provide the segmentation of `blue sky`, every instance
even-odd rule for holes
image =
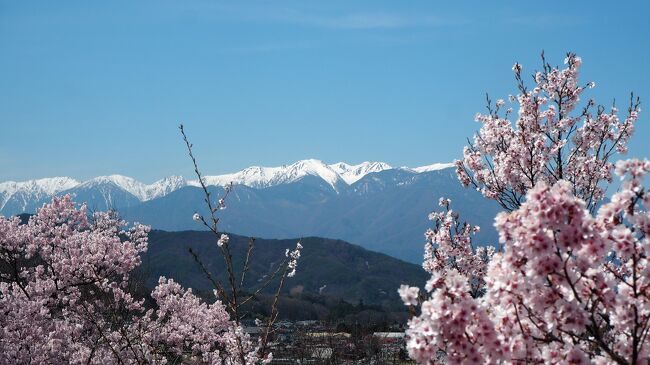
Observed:
[[[650,25],[650,6],[647,2],[605,1],[476,2],[392,1],[100,1],[0,1],[0,181],[55,176],[70,176],[81,179],[118,172],[148,182],[173,174],[193,174],[176,127],[182,120],[195,146],[203,171],[208,174],[230,172],[252,165],[279,165],[306,158],[317,158],[326,162],[380,160],[391,164],[415,166],[452,160],[460,155],[466,138],[477,129],[473,114],[484,109],[485,91],[496,99],[515,92],[511,65],[518,60],[529,73],[538,68],[541,49],[553,63],[561,63],[568,49],[583,57],[583,81],[596,81],[597,88],[588,92],[600,103],[610,104],[614,97],[622,103],[632,90],[650,104]],[[650,157],[648,116],[642,111],[629,155]]]

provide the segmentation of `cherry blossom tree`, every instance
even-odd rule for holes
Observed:
[[[457,174],[462,184],[476,188],[485,196],[496,201],[507,210],[517,209],[522,203],[527,191],[540,182],[545,182],[549,186],[560,180],[568,181],[575,196],[584,200],[590,210],[605,196],[602,182],[611,182],[612,157],[626,152],[628,141],[634,130],[634,125],[639,113],[639,100],[631,95],[626,117],[621,118],[615,105],[610,108],[599,106],[591,99],[581,104],[582,93],[596,85],[592,82],[584,84],[578,80],[582,59],[570,52],[565,59],[565,68],[551,66],[542,55],[542,69],[533,74],[534,85],[531,89],[525,85],[522,65],[516,63],[513,68],[519,91],[517,95],[509,97],[509,102],[518,106],[517,116],[513,117],[513,109],[501,98],[493,105],[488,97],[487,114],[477,114],[476,119],[482,126],[465,150],[463,159],[456,161]]]
[[[78,363],[91,364],[199,363],[212,364],[255,364],[260,362],[258,355],[259,346],[251,342],[220,301],[210,304],[203,303],[192,293],[170,279],[162,278],[151,294],[155,304],[154,308],[145,306],[145,299],[138,299],[129,291],[129,274],[140,265],[140,254],[146,251],[148,227],[136,224],[129,228],[112,213],[95,213],[90,217],[85,205],[77,209],[69,196],[63,196],[44,206],[23,225],[18,218],[0,218],[0,364]]]
[[[415,307],[419,305],[420,313],[409,321],[407,346],[410,356],[420,363],[481,364],[509,363],[588,364],[637,364],[650,362],[650,271],[648,235],[650,231],[650,194],[641,181],[650,171],[650,161],[630,160],[616,163],[615,173],[625,179],[620,190],[594,214],[589,210],[589,203],[579,196],[571,182],[562,180],[551,185],[543,180],[529,191],[520,207],[512,212],[504,212],[497,215],[496,224],[504,250],[495,254],[488,266],[485,278],[485,295],[473,297],[471,283],[462,269],[448,268],[445,275],[431,274],[422,303],[415,300],[420,289],[404,287],[399,290],[406,304]]]

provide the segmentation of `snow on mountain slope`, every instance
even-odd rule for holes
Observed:
[[[173,176],[162,179],[151,184],[145,184],[127,176],[118,175],[101,176],[82,182],[66,177],[48,178],[21,182],[9,181],[0,183],[0,211],[11,200],[25,207],[31,202],[39,201],[65,191],[76,189],[86,190],[91,189],[106,193],[108,187],[116,187],[132,195],[142,202],[162,197],[185,186],[199,186],[198,180],[186,181],[182,176]],[[278,167],[250,167],[235,173],[204,177],[204,182],[208,185],[225,186],[231,183],[244,185],[255,188],[264,188],[298,181],[306,176],[315,176],[321,178],[337,192],[339,184],[351,185],[368,174],[381,171],[395,169],[388,164],[381,162],[365,162],[354,165],[343,162],[328,165],[319,160],[313,158]],[[430,165],[406,170],[418,173],[438,170],[454,166],[448,163],[437,163]]]
[[[187,185],[187,183],[183,177],[177,176],[168,177],[148,185],[140,182],[132,178],[121,175],[112,175],[108,176],[102,176],[91,179],[76,186],[76,188],[90,188],[107,184],[113,184],[122,189],[132,194],[141,201],[145,201],[160,197]]]
[[[187,183],[183,177],[177,176],[168,177],[151,184],[144,184],[132,178],[120,175],[111,175],[98,177],[82,182],[66,177],[47,178],[20,182],[10,181],[0,183],[0,211],[11,201],[25,209],[30,203],[48,199],[62,192],[74,189],[95,189],[101,191],[108,185],[112,185],[133,195],[140,201],[146,201],[167,195],[171,192],[187,185]]]
[[[147,200],[149,200],[164,196],[176,190],[188,185],[187,181],[181,176],[171,176],[162,179],[152,184],[148,185],[146,189],[147,193]]]
[[[391,165],[381,162],[364,162],[360,164],[356,165],[350,165],[344,162],[340,162],[327,166],[329,167],[339,174],[340,177],[349,185],[359,180],[369,173],[392,169]]]
[[[45,178],[20,182],[10,181],[0,183],[0,209],[2,209],[9,200],[16,194],[23,194],[23,196],[32,198],[35,200],[54,195],[59,192],[69,189],[79,184],[79,182],[71,178],[65,177],[56,177],[52,178]]]
[[[434,164],[418,167],[411,169],[414,171],[418,173],[433,171],[441,170],[447,168],[453,167],[455,165],[452,163],[434,163]]]
[[[236,173],[213,176],[204,176],[204,182],[208,185],[226,186],[230,183],[244,185],[256,188],[261,188],[294,182],[308,175],[320,177],[335,189],[337,183],[345,180],[333,169],[321,161],[312,159],[298,161],[292,164],[279,167],[250,167]],[[197,186],[198,181],[191,181],[187,184]]]
[[[349,185],[357,181],[369,173],[391,169],[391,166],[382,162],[365,162],[355,165],[351,165],[343,162],[327,165],[319,160],[310,159],[298,161],[292,164],[279,167],[250,167],[235,173],[213,176],[204,176],[204,182],[208,185],[224,186],[230,183],[244,185],[256,188],[263,188],[296,181],[308,175],[320,177],[324,180],[336,190],[336,185],[343,182]],[[189,181],[188,185],[199,186],[198,181]]]

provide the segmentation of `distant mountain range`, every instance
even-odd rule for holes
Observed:
[[[162,197],[185,186],[200,186],[199,180],[187,180],[180,176],[171,176],[149,184],[142,183],[132,178],[120,175],[110,175],[97,177],[83,182],[67,177],[45,178],[20,182],[10,181],[0,183],[0,214],[17,214],[30,211],[30,205],[43,199],[48,200],[56,194],[74,193],[96,190],[102,194],[105,205],[110,206],[114,203],[112,194],[116,188],[128,193],[141,202]],[[365,162],[354,166],[343,162],[327,165],[318,160],[310,159],[279,167],[265,167],[253,166],[235,173],[204,177],[204,183],[209,186],[244,185],[255,188],[263,188],[295,182],[306,176],[316,176],[324,180],[335,189],[343,183],[347,185],[352,184],[370,173],[393,169],[390,165],[382,162]],[[405,167],[399,168],[416,172],[432,171],[452,166],[450,164],[435,164],[412,169]],[[119,197],[115,203],[121,203]]]
[[[240,234],[268,238],[289,238],[303,236],[315,236],[341,239],[412,262],[421,262],[424,232],[431,225],[426,216],[432,211],[439,209],[437,202],[439,197],[444,196],[452,199],[453,207],[471,222],[483,228],[478,237],[479,242],[495,244],[497,236],[492,226],[494,217],[499,209],[497,205],[485,199],[478,192],[461,187],[450,164],[435,164],[415,168],[401,167],[395,168],[383,162],[366,162],[354,166],[344,162],[328,165],[318,160],[304,160],[279,167],[250,167],[236,173],[216,176],[205,176],[204,181],[215,197],[222,195],[225,186],[232,182],[234,189],[227,202],[227,209],[219,212],[222,219],[221,229]],[[191,217],[196,212],[207,215],[198,181],[175,176],[166,178],[151,184],[144,184],[126,176],[113,175],[94,178],[83,182],[63,177],[17,182],[0,182],[0,215],[13,215],[25,212],[32,213],[55,195],[72,194],[77,202],[86,202],[91,210],[116,209],[127,220],[150,224],[153,228],[174,231],[202,228]]]

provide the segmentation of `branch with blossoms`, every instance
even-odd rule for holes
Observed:
[[[476,121],[481,123],[481,128],[463,152],[463,159],[455,161],[457,175],[463,185],[475,188],[488,198],[496,200],[504,209],[511,211],[520,207],[527,191],[540,182],[550,185],[564,179],[571,184],[573,193],[585,201],[592,211],[605,195],[602,183],[611,181],[612,158],[617,154],[624,154],[640,110],[640,101],[631,94],[626,117],[620,118],[615,104],[610,109],[597,105],[591,98],[580,108],[581,97],[584,91],[595,86],[593,82],[583,84],[578,80],[582,59],[572,53],[568,53],[565,62],[566,68],[551,66],[542,52],[542,69],[533,74],[534,87],[528,89],[522,75],[523,67],[518,63],[513,66],[519,94],[509,97],[510,103],[518,105],[517,119],[510,119],[513,114],[512,107],[506,107],[506,101],[499,99],[494,106],[488,96],[487,114],[476,114]]]
[[[459,214],[451,208],[451,200],[442,196],[439,200],[439,205],[444,210],[430,213],[429,220],[434,221],[434,227],[425,232],[426,241],[424,249],[424,260],[422,266],[433,278],[443,277],[453,270],[466,277],[471,288],[470,295],[476,299],[484,293],[486,267],[496,250],[494,246],[475,246],[472,241],[472,237],[480,231],[480,227],[461,220]],[[416,306],[421,299],[419,288],[410,287],[403,284],[398,291],[402,299],[409,306]],[[425,288],[427,292],[431,292],[436,286],[437,280],[429,280]]]
[[[439,205],[445,209],[439,212],[434,212],[429,215],[429,219],[435,223],[433,229],[428,229],[425,234],[426,240],[423,267],[430,274],[444,276],[450,270],[456,270],[462,275],[467,277],[472,288],[471,293],[474,298],[482,294],[484,287],[484,277],[488,263],[495,251],[494,246],[475,246],[472,241],[472,237],[480,231],[480,227],[461,220],[460,215],[451,208],[451,200],[446,198],[439,198]]]
[[[434,222],[434,227],[426,231],[425,235],[426,239],[424,259],[422,266],[431,276],[425,286],[425,292],[421,292],[420,288],[401,285],[398,291],[401,298],[413,316],[409,322],[409,328],[408,332],[414,339],[421,330],[428,332],[433,329],[420,318],[432,318],[429,295],[433,296],[438,295],[451,301],[448,306],[458,300],[469,300],[482,296],[485,292],[485,277],[488,264],[497,250],[492,246],[474,246],[471,239],[481,228],[460,220],[460,215],[451,208],[451,200],[446,198],[439,198],[439,204],[444,210],[431,213],[428,218]],[[444,347],[432,348],[426,352],[427,361],[444,363],[447,356]],[[422,312],[418,315],[416,309],[419,305]],[[454,284],[444,285],[453,281]]]
[[[258,357],[270,360],[271,355],[268,351],[268,344],[273,332],[274,324],[279,316],[278,309],[279,298],[286,279],[295,275],[302,246],[299,241],[294,250],[286,249],[285,258],[261,280],[261,284],[250,293],[246,293],[243,287],[245,277],[250,267],[250,262],[254,248],[255,239],[250,237],[239,280],[238,281],[235,271],[229,236],[218,229],[220,219],[218,212],[226,208],[226,199],[233,189],[232,183],[225,187],[224,195],[213,202],[212,196],[199,169],[193,150],[193,146],[189,141],[182,123],[179,128],[194,168],[200,186],[204,194],[204,201],[209,213],[207,218],[197,213],[193,214],[193,219],[203,225],[214,235],[216,243],[223,257],[227,273],[227,287],[208,270],[197,253],[190,249],[190,253],[214,287],[218,297],[226,301],[227,307],[235,322],[239,323],[249,313],[241,313],[242,306],[256,298],[258,294],[276,280],[279,281],[270,309],[270,314],[265,324],[256,319],[257,325],[263,325],[264,331],[257,348],[256,353]],[[242,356],[246,353],[242,347],[238,350]]]
[[[574,363],[578,364],[597,363],[636,364],[650,362],[650,261],[650,243],[647,238],[650,231],[650,195],[642,181],[650,171],[650,160],[618,161],[615,171],[623,180],[620,190],[592,216],[586,201],[576,195],[570,181],[560,181],[551,186],[542,181],[528,192],[520,208],[510,213],[500,213],[496,219],[496,226],[505,250],[495,254],[488,266],[485,278],[485,295],[474,298],[469,280],[456,269],[448,270],[446,276],[432,275],[427,287],[431,289],[420,308],[420,314],[409,321],[407,348],[411,357],[420,363],[427,364],[439,362],[484,364],[501,363]],[[416,288],[402,289],[406,305],[418,305],[413,299]]]

